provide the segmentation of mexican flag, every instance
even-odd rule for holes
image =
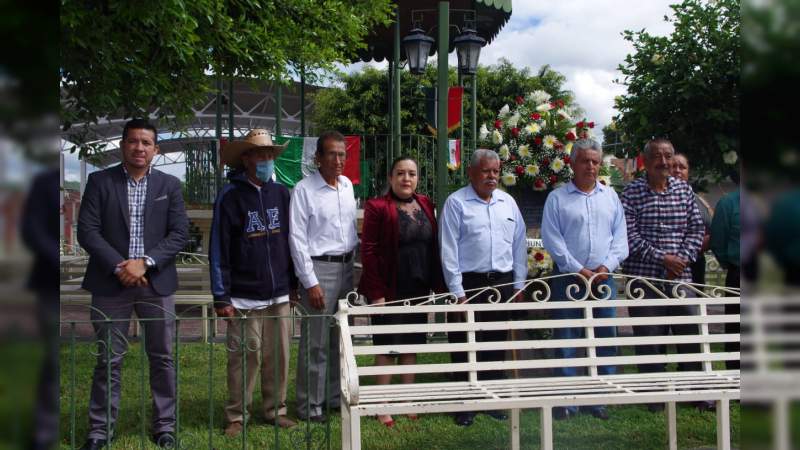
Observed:
[[[314,157],[316,150],[317,137],[277,136],[274,141],[279,144],[289,143],[286,149],[276,161],[275,166],[277,181],[290,188],[294,187],[296,183],[316,170]],[[360,183],[360,138],[356,136],[345,136],[347,156],[343,173],[356,185]]]

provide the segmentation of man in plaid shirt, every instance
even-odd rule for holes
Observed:
[[[695,261],[703,241],[704,227],[699,210],[695,203],[693,189],[685,182],[669,175],[675,150],[667,139],[654,139],[647,143],[644,152],[646,175],[630,183],[623,191],[621,201],[625,212],[628,236],[629,256],[623,264],[623,272],[629,275],[642,276],[691,283],[691,263]],[[697,324],[680,325],[660,324],[660,325],[633,326],[634,336],[645,336],[698,334]],[[660,306],[629,308],[630,317],[643,317],[668,315],[697,315],[695,307],[678,304],[664,307]],[[666,345],[640,345],[635,348],[637,355],[666,354]],[[639,364],[639,372],[661,372],[665,370],[666,363]],[[676,346],[679,353],[699,353],[699,344],[680,344]],[[692,371],[702,370],[699,362],[679,363],[679,370]],[[641,284],[635,283],[645,291],[645,298],[659,298],[656,294]],[[656,411],[663,409],[663,404],[652,404],[649,409]],[[665,292],[671,292],[673,284],[658,286]],[[710,409],[712,405],[704,402],[696,405],[700,409]]]

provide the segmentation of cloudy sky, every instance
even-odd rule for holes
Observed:
[[[532,0],[514,0],[511,19],[492,42],[481,51],[480,64],[485,65],[495,64],[500,58],[506,58],[518,67],[529,67],[533,73],[546,64],[566,76],[566,88],[574,93],[579,104],[587,112],[587,117],[599,124],[598,130],[609,123],[616,112],[613,106],[614,97],[625,93],[625,87],[612,81],[622,76],[616,68],[633,49],[631,44],[623,40],[621,31],[646,29],[653,35],[668,35],[672,30],[672,25],[662,19],[672,13],[669,6],[677,0],[560,0],[554,1]],[[345,68],[349,71],[359,70],[363,65],[359,64]],[[450,57],[450,65],[457,65],[454,52]],[[385,68],[385,63],[369,65]]]
[[[494,64],[501,58],[506,58],[519,67],[528,67],[535,73],[542,65],[547,64],[566,76],[566,88],[574,92],[578,103],[585,109],[587,117],[598,124],[598,130],[609,123],[614,113],[613,98],[624,93],[624,87],[612,81],[620,76],[617,67],[633,49],[621,36],[622,31],[646,29],[652,34],[668,35],[673,26],[663,20],[664,15],[671,15],[669,5],[677,0],[514,0],[511,18],[492,43],[482,50],[480,64]],[[78,164],[68,157],[66,179],[78,179]],[[179,176],[183,175],[183,167],[171,166],[164,169]],[[356,64],[343,68],[347,71],[359,71],[364,64]],[[454,52],[450,57],[451,66],[457,64]],[[384,68],[386,63],[372,65]]]

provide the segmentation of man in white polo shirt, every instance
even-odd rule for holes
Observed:
[[[347,156],[344,136],[334,130],[320,134],[318,139],[315,157],[319,170],[299,182],[292,192],[290,234],[290,246],[296,273],[303,288],[301,295],[302,310],[308,317],[303,320],[297,368],[297,413],[299,418],[321,423],[327,420],[324,414],[324,407],[338,408],[340,400],[339,363],[339,334],[330,316],[336,312],[338,299],[345,297],[353,287],[353,263],[354,251],[358,241],[356,227],[356,206],[352,182],[342,174]]]

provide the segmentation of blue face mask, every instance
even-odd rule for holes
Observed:
[[[274,172],[274,160],[259,161],[256,166],[256,174],[257,178],[264,182],[267,182],[271,180]]]

